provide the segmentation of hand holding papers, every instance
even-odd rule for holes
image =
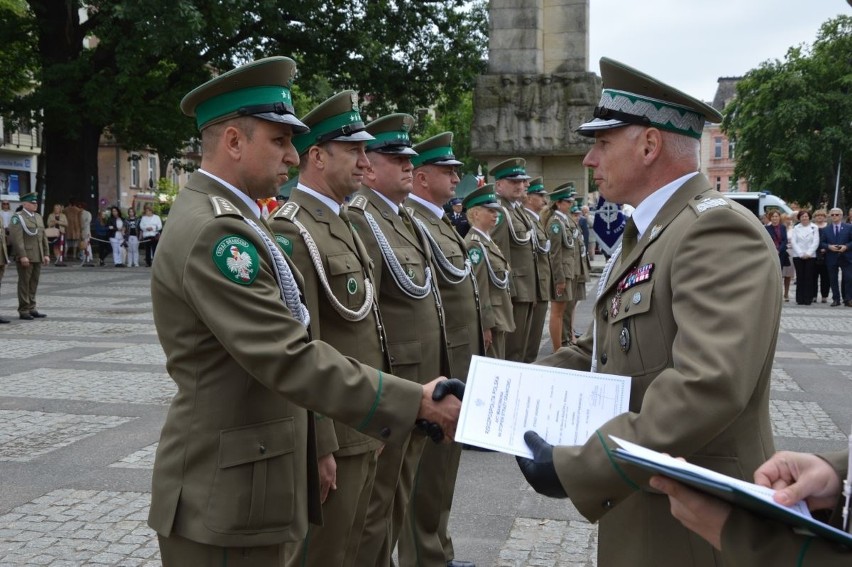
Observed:
[[[552,445],[577,445],[585,443],[595,430],[612,418],[628,410],[631,378],[627,377],[539,366],[474,356],[470,368],[455,441],[528,458],[534,457],[523,439],[525,431],[534,430]]]

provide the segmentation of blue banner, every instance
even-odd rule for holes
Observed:
[[[603,197],[599,197],[595,213],[594,220],[593,229],[597,237],[598,245],[606,256],[611,256],[615,249],[622,234],[626,222],[626,218],[623,213],[620,205],[607,201]]]

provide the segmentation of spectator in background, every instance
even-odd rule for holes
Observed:
[[[110,215],[106,221],[106,225],[108,232],[109,242],[112,249],[113,259],[115,267],[125,267],[122,256],[122,246],[124,242],[124,229],[125,223],[121,211],[118,207],[114,206],[110,208]]]
[[[843,222],[843,214],[840,208],[835,207],[829,211],[830,223],[821,230],[820,248],[826,251],[826,263],[830,277],[832,293],[832,307],[841,305],[841,300],[848,307],[852,307],[852,250],[852,226]],[[841,280],[838,274],[839,269],[842,275],[842,289]]]
[[[143,209],[143,215],[139,224],[142,240],[145,245],[145,258],[146,266],[151,267],[157,245],[163,226],[162,222],[159,216],[154,214],[152,207],[146,204]]]
[[[820,238],[819,229],[810,220],[810,211],[801,208],[797,215],[799,222],[791,231],[790,238],[793,259],[796,275],[796,304],[801,305],[811,305],[816,295],[815,281],[816,267],[816,257]]]
[[[790,283],[795,272],[792,266],[788,250],[788,236],[786,226],[782,223],[781,215],[778,210],[773,210],[768,213],[767,212],[769,223],[766,227],[777,251],[781,268],[781,273],[783,281],[784,299],[785,303],[789,301],[789,291]]]
[[[55,265],[63,267],[66,266],[64,259],[65,249],[65,236],[68,224],[67,218],[63,211],[62,205],[58,203],[53,206],[53,210],[47,219],[47,224],[48,228],[53,228],[58,229],[59,233],[53,240],[53,250],[56,261]]]
[[[821,303],[827,303],[827,300],[830,288],[830,283],[828,271],[825,260],[825,250],[819,248],[815,260],[815,269],[813,289],[814,291],[814,302],[817,302],[817,292],[821,297]],[[827,224],[827,211],[821,208],[814,211],[813,216],[813,223],[820,232]]]
[[[64,209],[64,213],[68,223],[65,236],[65,256],[73,260],[79,259],[79,242],[81,234],[81,210],[72,199]]]
[[[80,201],[76,204],[80,211],[80,235],[79,246],[82,259],[82,267],[94,267],[91,245],[92,229],[92,215],[88,210],[88,206],[84,201]]]
[[[467,217],[464,213],[462,199],[456,197],[451,199],[449,202],[451,206],[451,213],[448,215],[451,222],[460,236],[465,237],[471,227]]]
[[[106,257],[110,251],[109,230],[106,223],[110,214],[109,210],[105,209],[98,213],[92,224],[92,239],[97,243],[99,255],[99,265],[104,266]]]
[[[139,247],[140,219],[136,217],[136,212],[134,208],[130,207],[127,212],[127,217],[125,220],[125,236],[127,240],[127,265],[130,267],[139,267]]]
[[[846,219],[847,224],[852,224],[852,208],[851,206],[847,214],[847,221]]]

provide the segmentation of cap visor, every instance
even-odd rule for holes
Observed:
[[[270,112],[251,115],[257,118],[273,122],[291,125],[294,134],[302,134],[310,131],[309,127],[302,122],[296,117],[290,114],[279,114]]]
[[[347,135],[343,136],[339,136],[326,141],[348,142],[352,142],[369,141],[376,139],[365,130],[364,130]]]
[[[587,136],[593,136],[595,131],[618,128],[629,125],[629,123],[618,120],[605,120],[598,118],[596,118],[591,121],[585,123],[579,126],[576,130],[579,134]]]
[[[500,209],[501,207],[500,203],[494,202],[487,202],[489,203],[484,203],[476,206],[480,206],[491,209]]]
[[[458,166],[463,165],[463,162],[453,159],[445,159],[447,160],[434,161],[427,164],[424,163],[423,165],[428,165],[449,166]]]
[[[385,146],[375,149],[367,148],[368,153],[370,151],[385,154],[400,155],[415,156],[419,154],[411,148],[406,146]]]

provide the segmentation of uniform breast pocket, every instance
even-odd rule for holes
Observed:
[[[610,337],[608,342],[611,355],[618,353],[623,357],[624,368],[604,368],[604,372],[614,372],[639,377],[643,375],[654,375],[668,364],[669,345],[666,344],[667,337],[658,314],[654,308],[653,281],[648,281],[625,290],[622,294],[618,314],[610,319]],[[607,301],[607,306],[611,308],[612,303]]]
[[[220,434],[217,466],[209,497],[206,524],[212,530],[227,533],[258,532],[282,529],[293,521],[295,502],[295,455],[295,427],[293,417],[258,424],[223,430]]]
[[[335,296],[342,303],[350,308],[356,308],[362,305],[365,295],[365,289],[364,274],[360,263],[355,255],[351,253],[342,253],[327,256],[329,284]]]
[[[394,247],[394,251],[405,275],[415,283],[422,286],[425,281],[425,273],[423,263],[420,255],[416,248],[412,247],[401,246]]]

